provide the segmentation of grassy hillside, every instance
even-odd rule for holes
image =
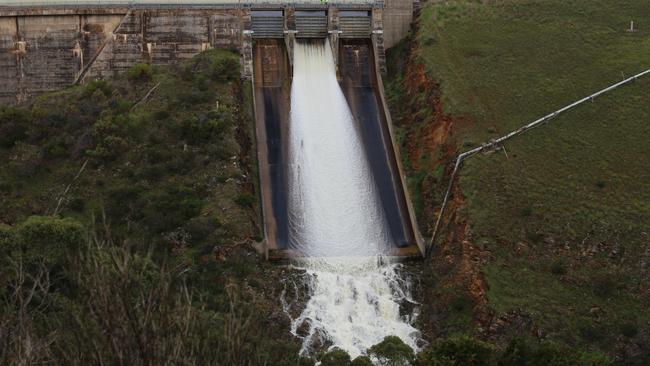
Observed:
[[[469,230],[455,240],[467,239],[477,257],[473,264],[483,288],[475,298],[476,304],[487,303],[478,316],[489,336],[505,337],[510,330],[536,337],[560,340],[566,344],[600,348],[624,360],[647,358],[650,314],[644,310],[650,300],[648,262],[650,254],[650,174],[648,137],[650,133],[650,78],[645,78],[564,114],[545,125],[507,142],[502,150],[468,160],[461,173],[455,201],[459,208],[456,224],[467,221]],[[650,6],[642,0],[604,1],[503,1],[496,2],[442,1],[424,7],[420,14],[418,27],[409,44],[391,52],[390,93],[401,132],[410,180],[420,211],[424,232],[430,229],[445,186],[444,168],[454,155],[507,132],[650,66]],[[442,239],[437,254],[439,259],[449,250]],[[630,20],[635,20],[637,31],[626,33]]]

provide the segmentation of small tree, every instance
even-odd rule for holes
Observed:
[[[127,76],[130,81],[147,81],[152,78],[153,72],[150,65],[146,64],[139,63],[132,66],[127,72]]]
[[[351,361],[349,354],[345,351],[338,348],[334,348],[326,353],[321,359],[320,366],[349,366]]]
[[[492,356],[493,350],[488,344],[475,340],[470,337],[464,336],[464,337],[444,339],[437,342],[429,349],[418,356],[418,366],[487,366],[492,365]]]
[[[365,356],[359,356],[353,360],[350,364],[350,366],[373,366],[373,364],[369,357]]]
[[[415,357],[413,349],[407,345],[397,336],[386,336],[383,341],[371,347],[368,352],[370,356],[376,359],[380,366],[406,366],[411,365]]]
[[[30,261],[35,258],[44,258],[48,264],[60,264],[69,253],[76,253],[81,245],[85,240],[85,229],[80,223],[70,218],[62,218],[43,216],[32,216],[18,226],[17,231],[17,239],[24,254],[27,261]]]

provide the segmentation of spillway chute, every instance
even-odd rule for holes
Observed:
[[[353,357],[363,354],[371,346],[382,341],[385,336],[395,335],[417,350],[418,331],[411,324],[413,319],[400,314],[400,304],[411,300],[408,285],[400,275],[397,264],[385,263],[382,259],[395,245],[389,232],[386,217],[366,151],[363,147],[361,128],[353,116],[344,94],[339,85],[330,48],[326,41],[297,42],[294,48],[294,72],[291,93],[291,108],[288,132],[288,182],[289,242],[291,247],[307,257],[294,263],[306,269],[307,283],[311,296],[299,316],[292,320],[291,332],[303,340],[302,353],[310,353],[316,339],[326,339],[335,347],[345,350]]]

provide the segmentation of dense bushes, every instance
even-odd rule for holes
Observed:
[[[202,204],[200,199],[193,190],[183,187],[170,186],[161,192],[153,192],[148,194],[144,197],[145,205],[143,212],[145,218],[145,222],[153,231],[160,232],[176,228],[182,226],[183,223],[199,214]]]
[[[351,361],[349,354],[341,349],[336,348],[329,351],[321,358],[320,362],[321,362],[320,366],[340,366],[349,365]]]
[[[232,123],[229,116],[215,116],[216,118],[205,119],[202,121],[195,117],[193,118],[186,118],[179,124],[177,130],[180,136],[181,137],[191,144],[203,144],[208,142],[217,140],[226,130],[232,126]]]
[[[62,202],[61,213],[99,217],[106,213],[115,233],[147,237],[153,242],[159,242],[165,234],[184,226],[207,205],[215,205],[215,197],[223,196],[228,201],[239,201],[241,206],[212,217],[217,224],[220,216],[249,216],[239,211],[249,210],[256,202],[255,196],[235,188],[221,194],[230,176],[250,176],[243,171],[249,167],[230,165],[230,158],[240,153],[235,129],[240,120],[246,123],[248,117],[241,114],[238,55],[222,50],[210,50],[180,65],[154,69],[147,64],[136,64],[124,76],[109,81],[99,80],[39,97],[20,107],[0,107],[0,165],[7,167],[0,172],[0,181],[8,201],[0,210],[0,222],[15,222],[31,215],[48,214],[59,194],[71,181],[75,182]],[[198,221],[189,228],[195,231],[192,242],[211,240],[211,244],[232,239],[207,238],[215,231],[212,225],[196,225]],[[150,85],[138,85],[145,81],[157,82],[160,86],[144,102],[134,106],[150,89]],[[89,164],[75,181],[75,177],[86,160]],[[17,195],[18,188],[26,194]],[[223,233],[231,230],[224,226]]]
[[[231,57],[227,58],[223,58],[214,63],[213,66],[212,78],[215,80],[224,81],[229,81],[233,80],[239,76],[239,69],[240,67],[239,62],[236,58]]]
[[[129,68],[127,72],[127,76],[130,81],[147,81],[151,79],[153,75],[153,72],[151,66],[147,64],[143,64],[139,63]]]
[[[17,245],[19,250],[23,253],[26,258],[41,258],[45,260],[49,263],[61,263],[69,254],[78,252],[80,245],[85,241],[85,230],[79,222],[69,218],[62,218],[39,216],[32,216],[22,223],[13,229],[13,239]]]
[[[23,109],[8,107],[0,107],[0,147],[9,148],[18,142],[23,140],[27,137],[28,125],[32,119],[29,112]]]
[[[52,266],[46,263],[40,266],[23,266],[18,255],[11,255],[10,265],[0,267],[0,325],[0,364],[32,364],[47,363],[73,365],[106,364],[143,365],[181,364],[237,365],[288,364],[298,365],[298,349],[289,342],[278,348],[275,340],[265,335],[258,303],[245,296],[239,285],[232,283],[222,297],[212,300],[224,303],[220,307],[207,302],[199,289],[192,291],[188,288],[186,278],[189,268],[183,265],[171,266],[157,264],[149,253],[136,253],[128,246],[101,239],[88,240],[72,254],[74,258],[57,271],[68,279],[66,292],[52,285]],[[30,238],[40,241],[49,238],[52,245],[63,246],[77,235],[61,235],[58,230],[41,229],[46,218],[37,218],[20,225],[17,231],[28,230],[31,234]],[[49,227],[63,224],[59,218],[43,226]],[[0,237],[5,237],[6,227],[0,226]],[[93,238],[106,236],[94,233]]]
[[[88,83],[85,87],[82,92],[82,97],[87,98],[93,96],[94,93],[99,90],[105,97],[110,97],[113,91],[113,89],[110,84],[106,81],[102,80],[93,80]]]
[[[322,366],[372,366],[371,358],[375,365],[388,366],[605,366],[613,364],[608,358],[599,353],[583,352],[570,349],[548,342],[529,342],[522,338],[515,339],[504,349],[500,351],[494,346],[466,336],[439,339],[416,356],[411,348],[395,336],[388,336],[383,341],[372,347],[367,351],[368,355],[359,357],[352,361],[346,352],[336,348],[324,354],[320,359]]]
[[[388,336],[381,342],[373,346],[368,350],[368,354],[376,360],[379,365],[384,366],[408,366],[414,361],[414,353],[412,348],[407,345],[399,338],[395,336]]]
[[[490,346],[484,343],[468,337],[455,338],[438,340],[432,347],[419,355],[417,363],[421,366],[452,365],[463,366],[487,366],[492,365],[491,358],[493,350]]]
[[[248,246],[248,238],[260,235],[254,209],[256,194],[250,194],[249,167],[231,158],[238,155],[249,126],[235,133],[240,124],[253,123],[241,105],[238,56],[224,51],[209,51],[177,68],[191,71],[184,75],[170,67],[153,70],[147,65],[136,65],[124,76],[108,81],[97,81],[35,98],[17,108],[0,108],[0,196],[0,364],[118,364],[313,365],[313,360],[298,357],[299,345],[280,323],[281,330],[265,316],[279,307],[274,289],[279,280],[260,287],[260,271],[275,276],[275,269],[260,262]],[[160,85],[146,100],[135,106],[156,82]],[[85,227],[103,226],[104,230],[87,235]],[[61,217],[48,216],[56,206]]]

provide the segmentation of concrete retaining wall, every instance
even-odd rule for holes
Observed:
[[[73,83],[85,64],[99,48],[102,43],[112,32],[123,16],[122,15],[41,15],[25,17],[0,17],[0,87],[0,103],[13,103],[23,101],[29,97],[48,91],[59,89]]]
[[[59,89],[73,83],[108,77],[127,69],[136,63],[169,64],[187,59],[204,50],[211,48],[237,49],[242,55],[243,77],[250,78],[252,74],[253,40],[250,6],[214,7],[205,6],[156,8],[152,6],[142,7],[56,7],[12,8],[0,6],[0,104],[16,104],[41,93]],[[372,11],[372,37],[377,47],[381,72],[383,70],[383,50],[390,47],[407,34],[412,15],[412,0],[386,0],[384,8],[366,2],[349,5],[356,9],[363,5]],[[313,8],[328,10],[327,25],[334,48],[338,49],[338,35],[339,21],[336,7],[320,3]],[[292,6],[279,5],[275,8],[284,10],[284,32],[289,32],[297,26]],[[272,9],[268,3],[263,9]]]
[[[242,49],[243,10],[197,10],[170,9],[166,10],[134,10],[128,13],[122,24],[117,28],[103,50],[82,80],[103,78],[121,72],[139,62],[155,64],[172,64],[190,58],[202,51],[212,48]]]

